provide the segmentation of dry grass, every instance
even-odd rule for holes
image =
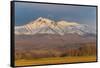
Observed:
[[[96,61],[96,56],[82,56],[80,57],[63,57],[49,58],[43,58],[39,59],[27,60],[16,60],[15,63],[16,66],[23,66],[32,65],[36,65],[49,64],[53,64],[66,63],[79,62],[87,62]]]

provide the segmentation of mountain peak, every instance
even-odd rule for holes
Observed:
[[[51,21],[53,20],[47,19],[49,18],[40,17],[35,20],[37,21]]]
[[[70,22],[62,20],[63,21],[58,21],[58,24],[64,26],[78,26],[81,25],[75,22]]]
[[[86,31],[84,28],[86,28],[84,25],[76,23],[77,22],[72,22],[64,21],[64,20],[56,22],[47,18],[40,17],[30,23],[27,24],[22,26],[16,26],[15,29],[15,34],[33,34],[33,35],[38,33],[39,34],[45,34],[43,33],[52,34],[58,34],[63,35],[67,33],[76,33],[80,35],[82,35],[87,32]]]

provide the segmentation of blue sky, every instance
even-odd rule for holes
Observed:
[[[72,22],[77,22],[81,24],[86,24],[90,26],[91,28],[95,29],[96,25],[96,7],[93,7],[79,6],[63,5],[47,4],[32,3],[16,2],[15,5],[15,25],[22,25],[27,23],[38,18],[39,17],[43,17],[52,19],[56,21],[63,20],[61,19]]]

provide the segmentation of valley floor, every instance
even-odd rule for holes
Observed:
[[[38,65],[51,64],[56,64],[65,63],[69,63],[82,62],[89,62],[96,61],[96,56],[78,56],[80,57],[76,56],[78,57],[63,57],[49,58],[43,58],[39,59],[25,60],[16,60],[15,63],[16,66],[26,66],[29,65],[27,66],[32,65]]]

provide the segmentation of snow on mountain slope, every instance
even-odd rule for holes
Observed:
[[[76,23],[77,22],[73,22],[61,21],[56,22],[52,20],[45,18],[39,17],[39,18],[25,25],[19,26],[15,26],[15,34],[19,35],[23,34],[27,35],[32,34],[30,35],[39,34],[45,34],[43,33],[50,34],[56,34],[63,35],[67,33],[75,33],[81,35],[82,35],[88,32],[88,30],[86,29],[88,26]]]

